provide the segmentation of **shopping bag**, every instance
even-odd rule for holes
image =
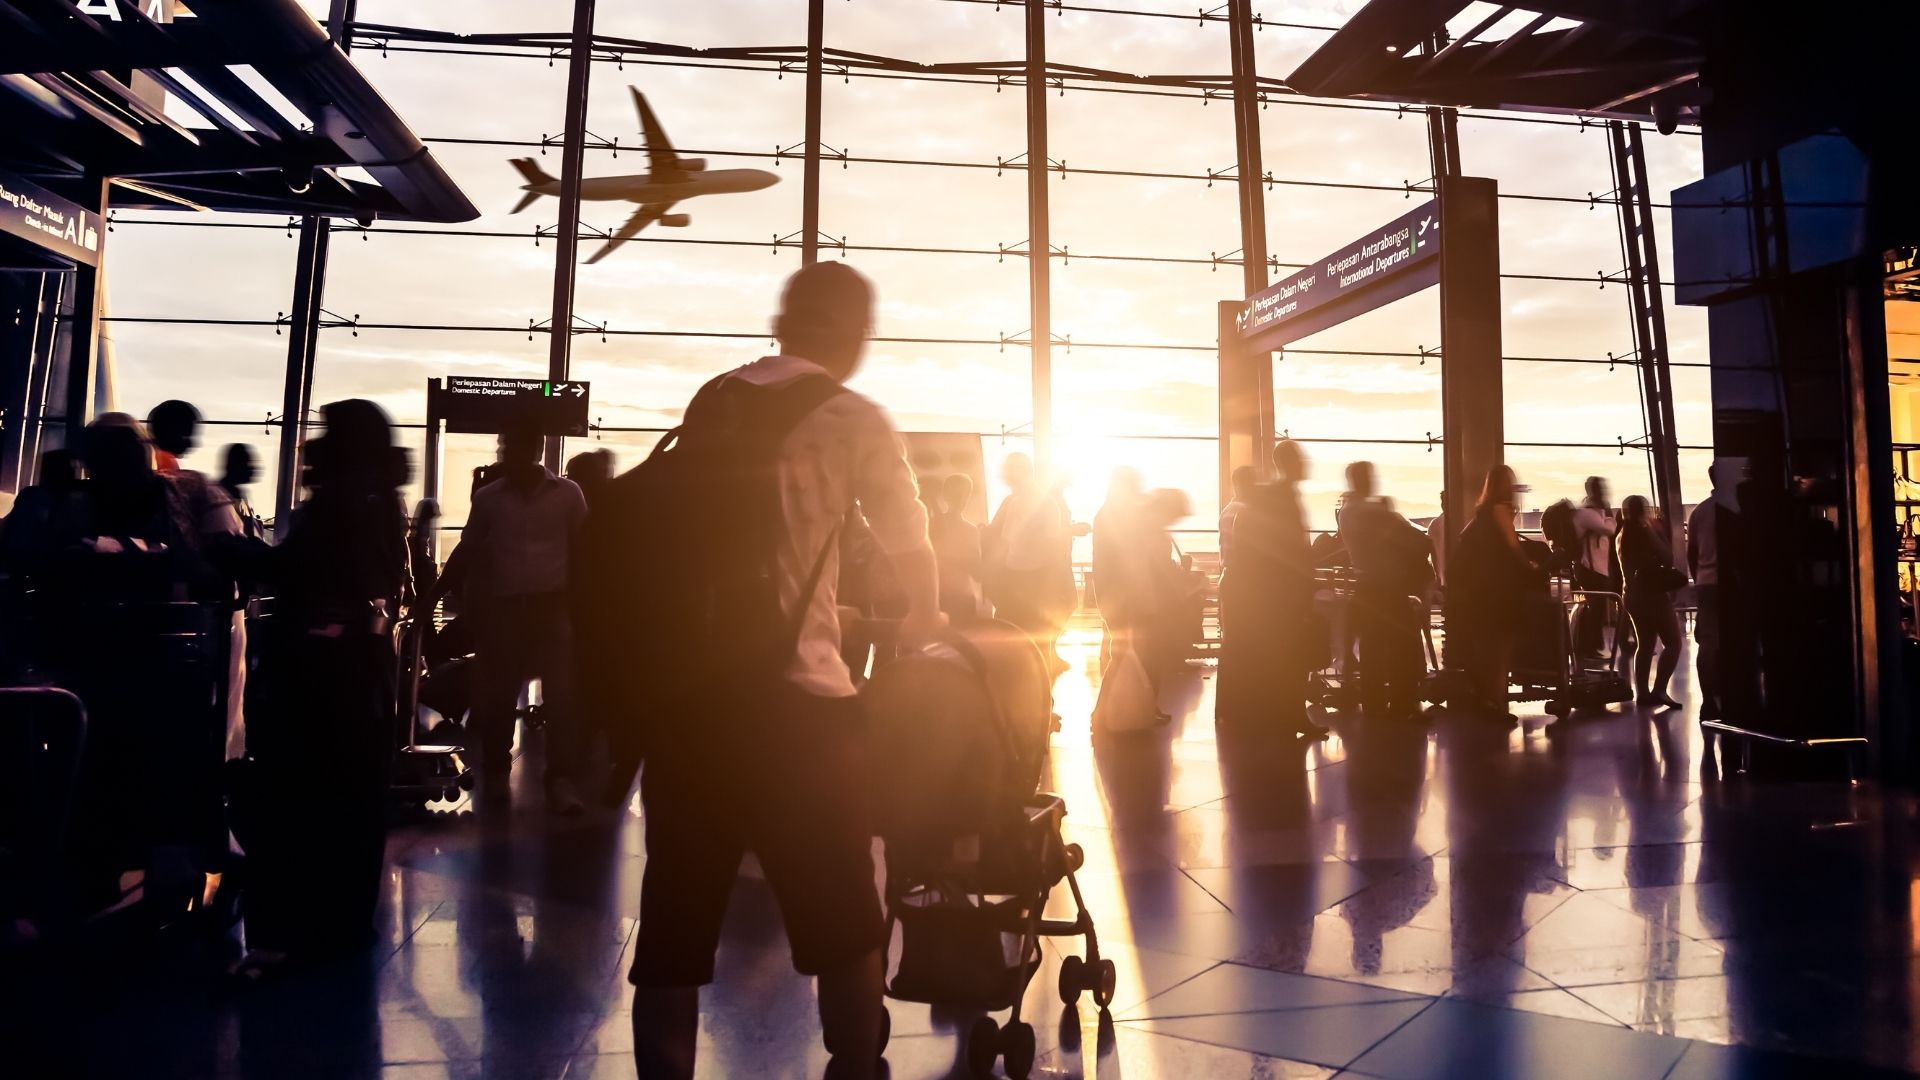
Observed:
[[[1159,712],[1157,698],[1144,664],[1130,638],[1120,645],[1106,670],[1092,716],[1093,730],[1117,733],[1145,730],[1154,727]]]

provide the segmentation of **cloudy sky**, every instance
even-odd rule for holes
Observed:
[[[1224,182],[1087,175],[1078,168],[1206,175],[1234,164],[1232,117],[1223,102],[1069,88],[1049,97],[1052,155],[1071,171],[1051,179],[1055,246],[1054,332],[1076,343],[1055,353],[1056,429],[1087,513],[1110,467],[1125,462],[1194,493],[1198,527],[1213,513],[1214,305],[1240,292],[1239,268],[1097,258],[1140,255],[1203,261],[1239,248],[1234,190]],[[425,379],[450,374],[544,375],[547,338],[525,328],[547,318],[553,247],[532,238],[557,212],[550,200],[512,217],[519,181],[506,159],[539,151],[446,140],[537,141],[562,129],[565,67],[541,57],[469,57],[361,50],[359,62],[484,212],[469,228],[513,237],[442,236],[422,227],[337,236],[324,304],[345,321],[486,327],[482,330],[328,329],[322,338],[315,397],[373,396],[404,423],[422,420]],[[678,149],[712,155],[714,166],[770,168],[784,181],[766,191],[686,203],[690,227],[656,231],[579,275],[577,317],[612,330],[761,334],[798,250],[770,242],[800,228],[799,162],[755,159],[803,140],[803,79],[761,71],[601,63],[594,68],[589,130],[627,150],[589,154],[589,176],[643,171],[628,86],[646,91]],[[834,76],[825,87],[824,142],[855,157],[967,163],[986,169],[855,163],[823,169],[822,228],[850,245],[992,250],[1025,244],[1025,175],[989,167],[1025,149],[1021,88]],[[1584,202],[1612,188],[1604,131],[1466,114],[1460,124],[1465,171],[1498,179],[1503,193],[1575,197],[1572,203],[1503,199],[1503,271],[1580,279],[1503,283],[1505,351],[1513,357],[1605,358],[1632,349],[1625,290],[1598,281],[1622,266],[1615,211]],[[1283,263],[1306,263],[1410,207],[1402,186],[1429,176],[1423,119],[1299,100],[1276,100],[1261,113],[1265,165],[1281,183],[1267,193],[1269,249]],[[1437,300],[1431,290],[1304,341],[1276,365],[1278,427],[1305,438],[1420,440],[1441,428],[1436,361],[1317,354],[1314,350],[1409,352],[1438,346]],[[146,223],[178,215],[122,215],[108,246],[115,315],[270,321],[289,307],[294,242],[285,228],[205,229]],[[1628,367],[1510,362],[1506,370],[1508,440],[1606,444],[1611,449],[1514,448],[1509,455],[1542,502],[1573,492],[1587,472],[1612,473],[1623,493],[1648,488],[1644,455],[1615,447],[1641,435],[1636,374]],[[260,421],[278,411],[286,341],[269,326],[204,327],[117,322],[120,404],[137,412],[170,395],[193,398],[210,417],[242,423],[209,431],[207,442],[274,442]],[[997,434],[1030,422],[1027,351],[1017,347],[880,342],[857,384],[911,429],[987,432],[989,457],[1021,445]],[[1026,261],[1016,255],[851,251],[846,257],[878,282],[880,337],[998,339],[1027,329]],[[575,342],[574,375],[593,381],[594,417],[609,427],[665,426],[704,378],[766,351],[765,339],[584,335]],[[923,61],[1008,60],[1023,56],[1022,11],[962,0],[849,0],[827,4],[829,47]],[[1196,20],[1065,11],[1048,17],[1050,55],[1060,62],[1148,73],[1226,73],[1226,27]],[[603,34],[704,46],[804,44],[806,0],[600,4]],[[566,30],[572,6],[559,0],[361,0],[360,19],[469,32]],[[1388,489],[1410,513],[1430,512],[1438,497],[1439,458],[1420,446],[1316,445],[1315,513],[1325,521],[1341,463],[1364,455],[1381,462]],[[1700,174],[1697,136],[1647,134],[1657,199]],[[1262,73],[1284,76],[1327,35],[1271,26],[1255,37]],[[1709,442],[1705,372],[1676,371],[1682,442]],[[1255,3],[1268,19],[1336,26],[1359,0]],[[1704,317],[1668,308],[1676,362],[1705,361]],[[486,440],[461,436],[448,441],[450,471],[483,459]],[[1098,7],[1192,15],[1174,0],[1101,0]],[[588,204],[584,224],[609,230],[627,215],[625,204]],[[630,464],[652,436],[609,434],[602,441]],[[1701,491],[1707,454],[1685,455],[1688,496]],[[1306,184],[1384,185],[1385,192]]]

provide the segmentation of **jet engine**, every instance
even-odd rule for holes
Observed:
[[[685,172],[702,172],[708,167],[705,159],[697,158],[678,158],[676,167]]]
[[[689,226],[691,222],[691,215],[684,213],[663,215],[659,220],[659,224],[663,227],[679,228]]]

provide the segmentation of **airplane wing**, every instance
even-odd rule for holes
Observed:
[[[636,88],[630,87],[642,128],[642,132],[649,159],[649,168],[652,179],[657,182],[666,182],[680,177],[679,158],[642,93]]]
[[[587,265],[596,263],[668,212],[675,203],[669,202],[641,204],[604,246],[586,260]]]

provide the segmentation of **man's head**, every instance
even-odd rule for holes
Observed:
[[[1359,498],[1366,499],[1374,496],[1376,487],[1375,468],[1370,461],[1356,461],[1347,466],[1345,473],[1348,491]]]
[[[1598,476],[1589,476],[1585,482],[1585,490],[1588,500],[1596,505],[1603,506],[1610,505],[1610,489],[1606,479]]]
[[[90,481],[110,487],[125,487],[150,477],[153,469],[151,446],[146,433],[132,416],[124,413],[104,413],[89,424],[82,440],[82,458]]]
[[[1299,444],[1290,439],[1282,439],[1275,446],[1272,457],[1277,476],[1283,482],[1297,483],[1307,477],[1307,463],[1306,458]]]
[[[1233,470],[1230,480],[1233,498],[1242,501],[1250,499],[1256,486],[1258,475],[1256,470],[1250,466],[1240,466]]]
[[[566,477],[583,488],[593,487],[606,483],[613,477],[614,457],[610,449],[600,448],[578,454],[569,459],[566,465]]]
[[[947,476],[942,485],[942,498],[948,512],[956,515],[965,513],[972,499],[974,486],[971,476],[965,473],[952,473]]]
[[[503,428],[498,438],[498,461],[504,465],[527,465],[536,463],[541,459],[544,448],[545,437],[539,425],[525,420],[517,420]]]
[[[196,407],[184,400],[165,400],[150,411],[147,422],[153,444],[158,449],[179,458],[193,449],[201,416]]]
[[[250,446],[240,443],[234,443],[225,448],[224,456],[222,484],[235,488],[247,486],[255,482],[258,477],[258,469],[254,452]]]
[[[843,262],[829,261],[807,266],[788,278],[773,328],[783,353],[812,361],[843,382],[857,371],[872,324],[874,292],[868,280]]]
[[[1034,477],[1034,466],[1031,458],[1023,453],[1016,452],[1008,455],[1004,460],[1002,466],[1002,479],[1009,488],[1016,491],[1023,490],[1032,484]]]

